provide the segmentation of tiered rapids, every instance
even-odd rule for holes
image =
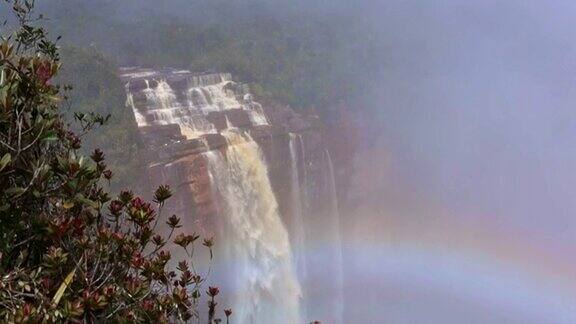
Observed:
[[[219,248],[215,256],[216,281],[224,284],[223,291],[227,294],[221,304],[234,308],[234,323],[302,323],[316,319],[339,324],[342,303],[340,231],[335,187],[330,157],[323,143],[322,128],[315,117],[305,118],[286,107],[272,105],[265,107],[253,101],[246,84],[235,82],[229,74],[194,74],[188,71],[139,69],[122,69],[121,76],[126,83],[129,108],[133,110],[143,140],[148,147],[150,164],[149,173],[151,185],[168,184],[174,188],[175,195],[165,215],[178,214],[183,218],[185,232],[200,231],[206,236],[215,236]]]

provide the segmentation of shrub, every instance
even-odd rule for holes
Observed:
[[[198,303],[205,280],[184,260],[173,271],[166,266],[172,257],[166,246],[171,239],[188,253],[199,242],[197,235],[180,233],[180,219],[171,215],[166,222],[171,232],[164,237],[155,232],[160,220],[162,207],[172,194],[169,187],[161,186],[156,190],[153,203],[146,202],[129,191],[124,191],[112,199],[104,187],[114,175],[106,166],[104,153],[97,148],[88,158],[80,153],[82,135],[107,121],[108,117],[90,113],[75,114],[81,129],[79,134],[72,132],[64,123],[59,108],[61,101],[60,88],[52,83],[61,66],[56,45],[48,39],[43,28],[34,26],[32,18],[33,0],[4,0],[12,6],[18,23],[18,29],[11,35],[3,35],[0,43],[0,322],[184,322],[198,317]],[[208,288],[210,322],[215,315],[217,288]],[[204,244],[210,250],[214,242],[205,239]]]

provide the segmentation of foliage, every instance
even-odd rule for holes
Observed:
[[[185,321],[198,316],[198,304],[205,278],[196,273],[193,266],[183,260],[173,272],[166,266],[172,257],[167,248],[170,241],[182,247],[190,257],[195,245],[200,244],[197,235],[180,233],[180,219],[174,215],[167,219],[168,234],[163,237],[156,232],[163,218],[160,211],[172,193],[166,185],[156,189],[153,204],[144,201],[129,191],[123,191],[113,200],[103,187],[112,177],[101,150],[96,149],[88,158],[81,153],[81,135],[109,119],[97,114],[75,113],[80,126],[79,135],[68,128],[59,110],[62,99],[59,88],[52,83],[62,65],[56,45],[49,41],[43,28],[34,26],[31,17],[33,0],[4,0],[11,4],[21,27],[11,36],[5,35],[0,42],[0,299],[0,322],[164,322]],[[214,317],[218,289],[213,287],[206,292],[210,298],[209,315]],[[211,251],[213,243],[210,239],[202,243]]]
[[[117,68],[100,53],[93,49],[89,51],[81,48],[71,47],[65,47],[60,51],[63,62],[66,62],[59,73],[57,82],[62,84],[73,85],[73,90],[66,92],[67,101],[63,112],[65,119],[72,122],[75,114],[95,112],[105,116],[110,115],[109,121],[96,132],[89,132],[83,138],[84,147],[106,147],[107,158],[109,169],[114,172],[116,181],[112,185],[114,192],[129,186],[141,187],[145,179],[145,160],[142,155],[143,145],[138,135],[137,125],[132,111],[125,106],[126,94],[122,83],[117,75]]]

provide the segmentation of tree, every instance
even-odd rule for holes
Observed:
[[[12,8],[18,23],[17,31],[10,35],[2,35],[0,42],[0,322],[154,322],[185,321],[198,316],[198,302],[206,279],[184,260],[172,271],[166,267],[172,256],[166,248],[168,240],[188,251],[200,242],[198,235],[181,233],[180,219],[174,215],[165,220],[171,232],[165,238],[155,232],[157,224],[165,219],[161,216],[162,207],[172,194],[169,186],[161,186],[156,190],[153,203],[146,202],[129,191],[124,191],[112,199],[104,186],[111,181],[112,175],[105,162],[104,153],[98,148],[88,157],[81,153],[82,136],[97,126],[107,123],[108,117],[92,113],[76,113],[75,117],[80,126],[78,133],[71,131],[63,120],[60,108],[62,97],[59,86],[52,83],[62,65],[56,44],[49,40],[43,28],[34,25],[38,20],[33,19],[34,0],[5,0]],[[210,322],[215,315],[217,288],[208,288]],[[214,243],[211,239],[205,239],[203,245],[211,250]]]
[[[73,85],[72,91],[66,92],[66,104],[61,111],[67,121],[73,121],[75,113],[86,113],[95,112],[102,115],[111,115],[110,119],[103,127],[99,127],[98,131],[90,132],[82,138],[83,148],[106,147],[107,164],[114,174],[115,181],[111,183],[113,192],[117,192],[121,189],[131,186],[135,188],[144,188],[148,185],[142,175],[147,167],[143,144],[139,137],[138,127],[135,118],[131,109],[126,108],[126,95],[125,88],[117,73],[118,68],[94,48],[88,49],[66,46],[60,49],[61,60],[65,62],[58,74],[56,83]],[[72,129],[79,131],[76,126],[72,124]],[[85,149],[82,153],[89,154],[89,150]]]

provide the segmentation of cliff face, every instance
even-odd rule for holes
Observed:
[[[220,132],[227,127],[226,123],[246,131],[262,150],[268,169],[269,178],[274,190],[284,222],[290,225],[292,187],[291,183],[293,174],[290,146],[291,136],[301,137],[302,143],[298,143],[298,155],[306,157],[306,161],[298,161],[298,167],[307,171],[310,183],[309,189],[313,205],[311,211],[322,209],[320,202],[326,200],[321,197],[328,194],[325,190],[326,147],[323,127],[316,118],[303,118],[288,107],[280,106],[264,107],[265,114],[270,120],[270,125],[252,125],[245,111],[238,109],[219,112],[211,112],[208,118]],[[218,210],[216,206],[214,191],[211,184],[207,162],[204,153],[215,150],[224,151],[229,144],[224,136],[218,133],[201,135],[197,138],[188,139],[183,135],[179,126],[174,124],[139,127],[148,148],[148,156],[150,161],[149,172],[152,188],[161,184],[169,184],[176,189],[171,204],[175,205],[173,212],[181,216],[197,226],[207,236],[216,234],[218,226]]]
[[[239,322],[270,321],[280,324],[290,317],[296,321],[320,319],[333,323],[339,323],[341,291],[341,270],[340,233],[337,196],[331,156],[327,148],[327,132],[317,117],[300,115],[288,107],[277,105],[261,105],[253,100],[246,85],[234,81],[229,74],[211,74],[197,75],[187,71],[136,69],[123,69],[120,75],[126,83],[128,103],[138,121],[140,134],[147,147],[151,188],[167,183],[173,188],[174,194],[163,215],[179,214],[186,229],[223,240],[235,256],[242,255],[245,272],[240,271],[240,281],[231,285],[250,294],[242,299],[265,299],[274,291],[281,291],[276,302],[294,304],[292,314],[283,314],[283,321],[242,304],[241,298],[237,303],[242,312]],[[261,292],[261,283],[251,277],[255,268],[267,285],[277,279],[276,287],[267,287],[268,292]],[[243,287],[242,281],[253,282],[254,287]],[[321,255],[311,256],[311,250],[322,250]],[[317,291],[327,294],[324,301]]]

